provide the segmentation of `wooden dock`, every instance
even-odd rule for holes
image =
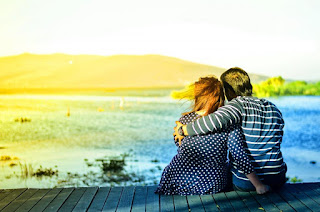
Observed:
[[[64,188],[44,189],[18,189],[0,190],[0,211],[6,212],[21,211],[113,211],[125,212],[134,211],[140,212],[147,211],[177,211],[181,212],[194,211],[198,212],[203,211],[209,212],[213,211],[298,211],[320,211],[320,183],[301,183],[297,184],[286,184],[280,191],[269,193],[265,195],[258,195],[254,192],[238,192],[234,191],[211,195],[177,196],[167,196],[154,194],[155,186],[119,187],[99,187]]]

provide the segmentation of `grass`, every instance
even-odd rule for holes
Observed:
[[[0,155],[0,161],[5,162],[10,161],[14,161],[19,160],[19,158],[15,156],[2,155],[1,157]]]
[[[289,181],[292,183],[298,183],[303,182],[303,180],[299,178],[296,176],[292,178],[289,177]]]
[[[21,117],[19,118],[15,118],[14,121],[17,122],[23,123],[26,122],[31,122],[31,119],[26,117]]]
[[[128,169],[128,161],[130,161],[131,156],[128,154],[122,154],[118,156],[114,156],[110,157],[106,156],[103,158],[98,158],[91,162],[87,159],[83,159],[87,166],[87,172],[83,174],[69,172],[67,178],[59,182],[59,186],[114,186],[125,186],[138,184],[141,185],[145,184],[145,177],[143,173],[137,173],[136,170],[132,170]],[[158,178],[154,178],[152,184],[158,183]],[[153,169],[149,171],[151,172],[157,171]]]

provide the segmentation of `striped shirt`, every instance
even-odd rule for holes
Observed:
[[[279,110],[274,104],[267,100],[254,97],[248,97],[238,96],[213,113],[203,117],[187,125],[187,131],[190,136],[202,134],[206,134],[210,132],[216,132],[229,127],[234,124],[241,124],[243,132],[245,137],[246,145],[245,149],[257,174],[262,180],[264,175],[273,175],[285,171],[285,166],[280,149],[281,142],[282,142],[284,122],[281,112]],[[245,175],[241,170],[236,169],[236,161],[230,161],[233,165],[232,173],[239,179],[248,180]]]

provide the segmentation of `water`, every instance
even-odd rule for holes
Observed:
[[[0,156],[10,156],[10,160],[0,160],[0,188],[37,187],[74,186],[99,185],[149,185],[158,183],[162,170],[176,153],[176,148],[172,137],[174,122],[180,117],[181,113],[187,111],[188,103],[173,100],[168,97],[109,97],[95,96],[13,95],[0,95]],[[288,177],[296,176],[305,182],[320,181],[320,132],[319,128],[320,120],[320,97],[282,97],[271,99],[282,111],[286,124],[282,147],[284,158],[288,165]],[[122,154],[128,154],[124,157],[125,162],[124,169],[119,171],[106,170],[106,166],[110,168],[114,161],[121,163]],[[39,168],[52,177],[46,177],[44,173],[41,177],[32,176]],[[31,122],[20,122],[21,118],[27,118]],[[110,179],[115,175],[118,179]],[[58,170],[57,175],[52,173]]]
[[[305,182],[320,182],[320,105],[320,97],[316,96],[302,96],[298,97],[285,97],[269,99],[278,106],[282,113],[285,121],[284,135],[283,139],[282,148],[283,155],[285,160],[288,165],[288,169],[287,176],[292,177],[297,176]],[[311,164],[312,160],[316,162],[316,164]]]

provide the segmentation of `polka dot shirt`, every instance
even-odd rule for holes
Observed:
[[[158,193],[168,195],[196,195],[217,193],[226,187],[227,183],[227,178],[228,168],[227,157],[228,141],[231,146],[237,146],[238,144],[242,144],[242,135],[240,127],[232,127],[227,130],[224,130],[217,133],[198,136],[186,137],[183,139],[180,148],[177,143],[178,149],[178,153],[173,158],[168,166],[166,166],[162,174],[158,188],[155,192]],[[248,158],[245,157],[245,161],[242,161],[243,157],[242,153],[243,149],[235,147],[233,151],[241,161],[239,165],[244,172],[251,172],[252,167]],[[189,123],[200,117],[200,116],[193,112],[181,117],[179,121],[184,124]]]

